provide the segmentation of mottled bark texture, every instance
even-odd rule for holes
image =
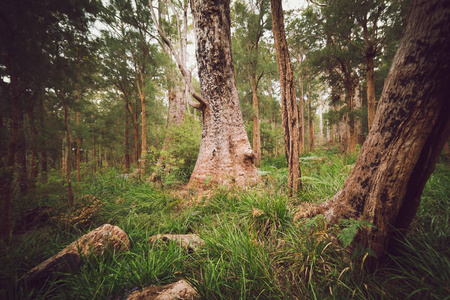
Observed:
[[[196,55],[200,79],[201,95],[206,104],[202,112],[203,118],[201,144],[199,154],[189,185],[203,185],[210,182],[222,184],[236,183],[241,186],[257,182],[259,180],[254,163],[255,156],[250,146],[243,122],[235,80],[230,37],[230,1],[195,0],[190,2],[194,20],[194,27],[196,39]]]
[[[298,107],[296,99],[294,80],[295,80],[285,33],[284,20],[281,0],[271,0],[272,22],[273,33],[275,42],[276,53],[278,69],[280,81],[282,112],[282,120],[284,132],[285,147],[289,173],[288,184],[291,195],[295,194],[299,187],[301,174],[299,164],[299,122]]]
[[[396,232],[405,233],[416,213],[425,184],[433,170],[439,154],[450,134],[450,57],[450,3],[445,0],[419,0],[412,3],[407,19],[407,23],[395,57],[385,84],[383,92],[372,128],[357,160],[353,171],[345,183],[343,189],[329,201],[314,209],[313,214],[323,213],[328,220],[335,224],[340,218],[351,218],[367,220],[373,223],[377,228],[367,229],[360,233],[358,241],[375,252],[380,259],[388,246],[390,240]]]

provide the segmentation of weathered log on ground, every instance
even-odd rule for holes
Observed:
[[[184,280],[180,280],[176,282],[162,287],[154,285],[146,288],[141,291],[136,291],[129,295],[128,300],[175,300],[179,299],[188,300],[192,300],[198,298],[197,292]]]
[[[38,286],[44,284],[47,279],[58,272],[68,272],[77,269],[82,263],[84,256],[95,255],[97,256],[102,255],[107,251],[120,252],[130,248],[130,243],[127,234],[118,227],[109,224],[105,224],[100,227],[84,235],[72,243],[54,256],[46,260],[26,273],[20,280],[21,283],[25,283],[31,286]]]
[[[159,234],[154,236],[153,236],[149,239],[149,243],[153,243],[157,241],[157,240],[168,241],[173,241],[180,244],[182,247],[196,251],[200,246],[204,245],[204,242],[198,235],[194,234]]]

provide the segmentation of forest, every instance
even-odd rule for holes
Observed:
[[[100,0],[2,0],[0,7],[0,194],[0,299],[450,299],[450,54],[450,2],[443,0]]]

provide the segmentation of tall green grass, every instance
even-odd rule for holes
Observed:
[[[76,201],[74,210],[68,210],[66,190],[56,174],[50,174],[49,183],[38,185],[34,192],[13,203],[15,225],[20,225],[21,212],[39,205],[54,207],[54,212],[50,219],[26,232],[15,234],[10,242],[0,241],[0,299],[124,299],[134,290],[153,284],[162,285],[175,281],[181,276],[188,280],[203,299],[449,299],[450,265],[449,258],[450,168],[443,163],[438,164],[426,186],[418,212],[407,237],[395,244],[387,263],[374,272],[368,272],[363,266],[371,250],[359,248],[352,255],[344,246],[353,238],[351,234],[359,224],[350,221],[340,227],[330,226],[320,217],[293,222],[297,205],[303,202],[317,203],[329,199],[341,188],[357,157],[323,151],[303,156],[302,162],[303,188],[292,200],[286,194],[287,171],[281,159],[263,161],[261,171],[264,183],[245,192],[224,187],[218,188],[212,196],[189,206],[183,206],[184,200],[152,184],[139,180],[118,178],[119,170],[110,169],[107,174],[96,174],[85,181],[75,184]],[[108,253],[103,257],[91,257],[86,259],[80,270],[72,274],[58,274],[42,287],[33,289],[18,285],[17,280],[31,268],[59,251],[75,239],[104,223],[116,224],[129,235],[131,242],[130,250],[120,254]],[[149,237],[159,233],[197,233],[206,243],[194,252],[179,247],[176,243],[160,243],[148,244]],[[86,206],[91,208],[86,222],[71,223]]]

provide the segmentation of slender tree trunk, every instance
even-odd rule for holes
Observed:
[[[142,145],[141,155],[143,156],[145,155],[147,151],[147,147],[146,130],[146,100],[145,91],[142,91],[141,99],[141,103],[142,109],[141,107],[142,113],[141,122],[142,130],[141,134],[142,136],[141,147]],[[144,89],[145,88],[145,84],[141,87]]]
[[[3,238],[8,238],[11,230],[10,221],[10,205],[12,190],[12,184],[14,172],[15,156],[17,150],[19,137],[20,125],[20,115],[21,113],[17,99],[18,97],[16,89],[17,78],[15,75],[11,56],[10,55],[9,67],[10,82],[11,104],[11,136],[9,144],[7,156],[5,160],[1,157],[0,162],[0,169],[4,170],[0,175],[0,185],[1,191],[0,196],[2,200],[1,225],[1,234]]]
[[[80,182],[81,180],[81,147],[82,141],[78,132],[76,140],[76,162],[77,178],[77,182]],[[76,122],[77,128],[80,124],[80,113],[78,108],[77,107],[76,118]],[[81,94],[80,96],[80,91],[78,88],[77,95],[77,102],[79,105]]]
[[[418,0],[412,2],[407,19],[406,26],[384,87],[383,92],[373,124],[352,172],[346,181],[342,190],[329,201],[313,209],[313,213],[322,213],[331,223],[337,223],[339,219],[355,218],[370,221],[377,228],[367,228],[360,233],[358,240],[363,246],[371,248],[380,260],[387,249],[392,236],[406,232],[417,210],[424,187],[435,166],[439,155],[450,134],[450,88],[449,84],[450,80],[450,40],[444,37],[450,36],[450,7],[446,0]],[[370,261],[372,267],[376,261]]]
[[[69,207],[73,209],[74,201],[74,197],[72,185],[71,174],[71,143],[69,127],[69,119],[68,112],[67,101],[64,95],[62,95],[64,114],[64,118],[66,134],[67,142],[67,147],[66,168],[66,172],[68,187]]]
[[[346,101],[348,108],[347,116],[348,124],[348,148],[347,152],[352,153],[356,151],[356,139],[355,120],[354,115],[351,114],[354,110],[354,102],[353,91],[353,87],[349,87],[347,90],[346,97]]]
[[[135,156],[136,166],[138,169],[140,165],[139,161],[140,157],[140,153],[139,136],[139,125],[135,123],[133,123],[134,144],[135,148]]]
[[[370,132],[371,125],[372,126],[375,115],[376,107],[375,90],[374,61],[374,57],[371,55],[367,56],[366,55],[366,60],[367,70],[366,74],[367,90],[367,98],[368,120],[368,128]]]
[[[450,147],[449,149],[448,141],[444,143],[444,156],[446,160],[450,160]]]
[[[28,116],[30,129],[31,139],[32,137],[31,148],[31,153],[32,151],[31,160],[30,181],[30,188],[34,188],[38,176],[39,170],[39,158],[37,146],[37,135],[36,124],[34,114],[34,107],[31,107],[28,111]]]
[[[40,152],[41,172],[41,178],[42,182],[46,182],[47,180],[47,154],[45,142],[45,139],[42,138],[42,140],[40,143]],[[40,102],[40,131],[42,135],[46,132],[45,121],[46,110],[44,104],[44,100],[40,98],[39,104]]]
[[[108,172],[108,168],[107,155],[107,149],[105,146],[104,151],[104,164],[105,170],[105,174],[106,176]]]
[[[27,145],[25,137],[24,126],[24,115],[23,110],[20,110],[20,114],[18,115],[19,119],[19,136],[16,155],[16,159],[18,175],[18,179],[20,191],[21,194],[26,194],[28,190],[28,185],[27,158],[26,152],[27,148]]]
[[[309,120],[310,138],[310,152],[314,152],[315,150],[315,142],[314,125],[314,119],[311,117]]]
[[[303,81],[301,76],[299,76],[299,81],[300,89],[301,93],[299,110],[300,126],[300,136],[301,134],[300,141],[300,153],[305,153],[305,129],[304,110],[304,88]]]
[[[130,171],[130,163],[129,144],[129,131],[128,127],[129,125],[128,118],[128,114],[127,105],[125,102],[125,104],[124,111],[125,109],[124,116],[124,161],[125,173],[129,173]]]
[[[220,184],[237,183],[240,187],[260,181],[254,165],[255,155],[250,146],[246,132],[239,104],[238,94],[235,81],[232,57],[230,29],[230,0],[216,2],[205,0],[191,0],[191,7],[194,19],[194,28],[197,42],[196,51],[201,92],[201,96],[205,103],[202,109],[203,116],[201,144],[199,154],[189,185],[203,185],[209,182]]]
[[[335,146],[335,128],[336,126],[333,122],[331,125],[331,136],[330,134],[331,144],[333,146]]]
[[[95,135],[93,135],[93,141],[92,156],[93,166],[93,170],[94,174],[96,171],[97,163],[96,159],[97,161],[96,150],[96,142]]]
[[[253,150],[255,154],[255,167],[259,167],[261,163],[261,143],[260,132],[259,115],[259,111],[258,98],[257,89],[256,74],[252,74],[250,75],[250,79],[252,86],[252,103],[254,112],[253,119]]]
[[[301,174],[299,164],[299,121],[298,110],[295,91],[293,67],[291,62],[285,33],[283,12],[281,0],[271,0],[272,26],[275,43],[277,62],[280,80],[281,93],[282,115],[286,153],[288,164],[289,175],[288,180],[288,185],[290,192],[290,196],[295,195],[301,184],[300,180]]]

